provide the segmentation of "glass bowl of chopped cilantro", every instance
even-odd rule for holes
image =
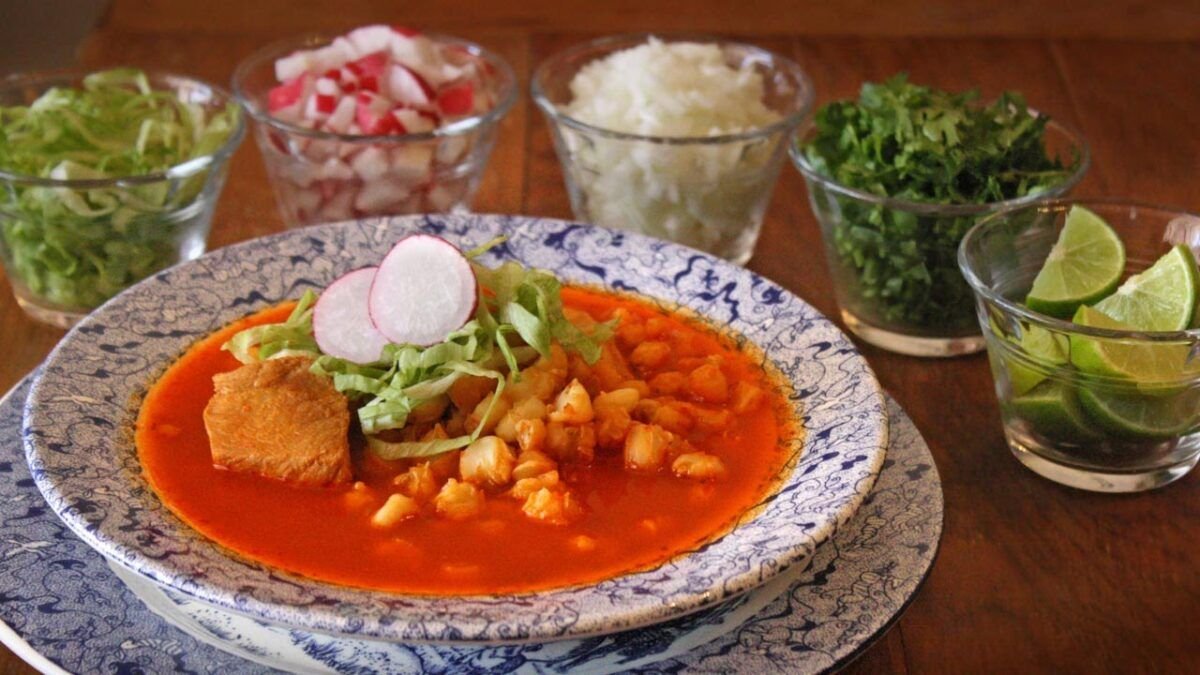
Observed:
[[[835,292],[845,324],[865,341],[891,351],[918,356],[952,356],[980,351],[985,347],[974,313],[972,294],[955,263],[959,241],[979,219],[995,212],[1064,195],[1081,180],[1090,163],[1089,147],[1077,133],[1030,108],[1020,94],[1007,92],[985,105],[974,91],[953,93],[913,84],[902,73],[882,83],[864,83],[858,100],[832,102],[819,109],[813,122],[800,130],[790,154],[807,182],[811,206],[821,227]]]
[[[66,328],[131,284],[178,262],[197,257],[204,251],[215,204],[227,174],[228,160],[245,133],[241,109],[225,91],[195,79],[129,69],[116,69],[90,73],[70,72],[13,75],[0,81],[0,259],[19,304],[33,318]]]

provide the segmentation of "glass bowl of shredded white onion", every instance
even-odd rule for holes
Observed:
[[[603,38],[564,50],[541,64],[533,74],[532,96],[548,120],[576,217],[608,228],[625,229],[681,243],[742,264],[749,261],[793,131],[810,113],[814,96],[811,81],[794,61],[754,46],[709,38],[632,35]]]

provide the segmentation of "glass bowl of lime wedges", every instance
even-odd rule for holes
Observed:
[[[1184,476],[1200,459],[1200,274],[1190,243],[1200,240],[1200,216],[1179,210],[1118,201],[1054,201],[1002,212],[981,221],[963,238],[958,257],[960,267],[975,295],[978,316],[986,341],[1008,446],[1021,462],[1040,475],[1077,488],[1110,492],[1134,492],[1158,487]]]

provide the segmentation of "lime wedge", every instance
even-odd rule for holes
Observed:
[[[1055,439],[1079,442],[1086,442],[1100,438],[1093,425],[1084,413],[1073,389],[1068,386],[1052,380],[1042,382],[1026,393],[1011,399],[1010,409],[1013,414],[1023,420],[1044,436]]]
[[[1072,206],[1067,215],[1065,224],[1041,269],[1035,278],[1026,300],[1027,306],[1034,311],[1064,319],[1069,319],[1080,305],[1093,303],[1110,294],[1117,287],[1125,266],[1125,252],[1123,244],[1113,229],[1096,214],[1082,207]]]
[[[1047,378],[1046,370],[1068,363],[1067,353],[1068,345],[1067,338],[1035,325],[1028,325],[1018,343],[1025,354],[1040,362],[1039,367],[1022,362],[1012,357],[1006,359],[1010,381],[1014,394],[1020,395],[1029,391]]]
[[[1095,309],[1137,330],[1150,331],[1174,331],[1187,329],[1194,322],[1200,276],[1195,259],[1187,245],[1177,245],[1145,271],[1130,278],[1111,295],[1095,304]]]
[[[1143,340],[1095,339],[1076,334],[1070,336],[1070,361],[1084,373],[1132,380],[1140,388],[1165,394],[1171,393],[1171,386],[1200,371],[1200,364],[1188,363],[1190,347],[1189,343],[1153,343]],[[1112,318],[1095,308],[1081,306],[1073,318],[1074,323],[1086,326],[1117,330],[1133,330],[1130,325]]]
[[[1090,418],[1094,420],[1105,430],[1115,435],[1127,438],[1159,440],[1173,438],[1196,430],[1200,423],[1200,389],[1185,389],[1166,396],[1151,396],[1138,393],[1133,389],[1128,393],[1090,387],[1081,387],[1078,394],[1079,401]]]

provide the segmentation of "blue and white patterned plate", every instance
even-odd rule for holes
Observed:
[[[707,607],[750,590],[806,559],[854,512],[872,486],[884,458],[888,429],[882,393],[868,366],[847,338],[815,309],[766,279],[697,251],[649,238],[561,221],[519,217],[467,215],[374,219],[296,230],[218,250],[164,272],[119,295],[79,324],[50,355],[25,407],[23,438],[32,475],[53,511],[85,542],[139,575],[192,598],[265,621],[308,631],[403,642],[510,643],[584,637],[659,622]],[[467,249],[504,234],[508,242],[492,250],[484,264],[510,259],[554,272],[566,280],[631,290],[691,309],[758,345],[791,386],[794,410],[806,431],[785,443],[795,462],[780,488],[728,534],[651,570],[625,575],[590,585],[530,594],[446,598],[379,593],[321,583],[238,558],[183,524],[161,504],[142,476],[131,434],[140,395],[190,344],[244,314],[325,285],[348,270],[377,262],[394,241],[416,230],[440,235]]]
[[[223,630],[220,620],[203,616],[216,610],[176,597],[200,626],[183,633],[153,614],[114,576],[103,558],[73,535],[48,509],[28,475],[19,441],[20,407],[30,387],[26,380],[0,403],[0,622],[0,640],[43,672],[110,673],[277,673],[261,664],[268,659],[277,667],[300,671],[465,672],[534,673],[631,671],[636,673],[821,672],[840,666],[859,654],[897,618],[933,565],[942,528],[943,501],[938,476],[927,447],[900,408],[889,401],[892,434],[886,461],[872,492],[852,520],[816,551],[810,566],[780,596],[745,621],[744,610],[772,592],[781,577],[735,602],[646,629],[554,644],[499,647],[454,647],[381,645],[277,629],[256,623],[254,630],[285,636],[283,646]],[[356,650],[364,646],[376,650],[363,655]]]

